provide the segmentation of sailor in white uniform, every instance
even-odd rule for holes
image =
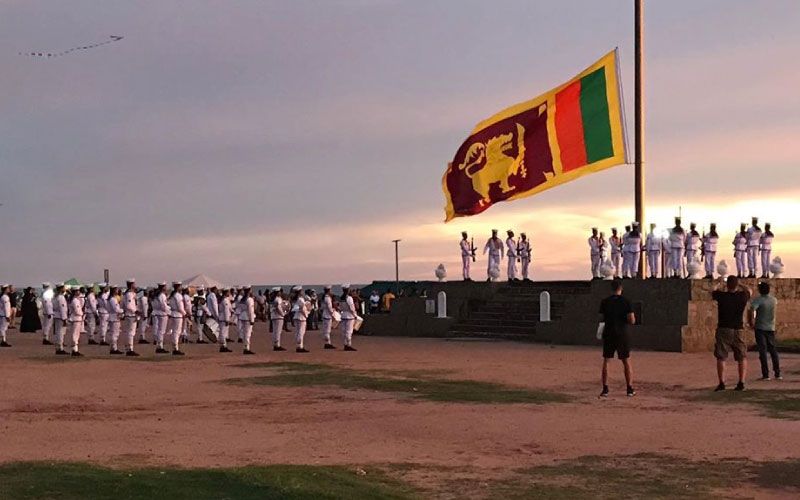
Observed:
[[[82,299],[79,289],[75,289],[74,291],[68,307],[68,321],[69,325],[68,329],[72,342],[72,346],[71,355],[75,357],[79,357],[83,355],[79,352],[79,342],[81,333],[83,328],[84,316],[84,312],[83,307],[85,303]]]
[[[136,282],[132,278],[126,281],[126,290],[123,295],[122,302],[122,306],[124,318],[123,322],[124,330],[123,330],[126,349],[126,355],[134,357],[139,356],[135,351],[134,346],[136,333],[137,320],[140,314],[138,307]]]
[[[180,350],[180,341],[183,330],[183,323],[186,317],[184,301],[181,291],[182,286],[181,282],[172,282],[173,290],[170,295],[168,302],[169,308],[169,318],[167,330],[167,334],[172,336],[173,347],[172,354],[181,356],[185,354]],[[159,346],[163,349],[163,345]]]
[[[517,271],[517,244],[513,230],[507,230],[507,239],[505,240],[507,264],[507,271],[508,281],[516,281],[517,279],[516,275]]]
[[[690,223],[690,230],[686,233],[685,240],[685,251],[687,267],[698,260],[697,252],[701,247],[701,236],[696,229],[696,223]]]
[[[737,276],[743,279],[746,275],[746,260],[748,245],[748,237],[745,223],[740,224],[740,231],[735,236],[733,240],[734,254],[737,270]]]
[[[154,341],[157,347],[155,351],[158,354],[164,354],[169,352],[164,349],[164,342],[168,325],[168,320],[171,311],[168,302],[166,291],[166,283],[162,282],[158,284],[154,301],[152,313],[153,319]]]
[[[592,228],[592,235],[588,240],[588,244],[590,248],[590,253],[591,271],[592,279],[598,279],[601,277],[600,272],[600,239],[598,233],[598,228]]]
[[[188,287],[186,288],[182,288],[182,294],[184,310],[185,314],[181,333],[183,342],[190,343],[189,338],[190,328],[192,324],[193,310],[192,297],[190,296]],[[199,331],[202,326],[196,325],[200,340],[202,335],[203,334]]]
[[[333,303],[332,288],[330,284],[324,287],[321,307],[322,319],[322,334],[324,342],[324,349],[336,349],[336,347],[332,344],[331,335],[334,317],[336,314]]]
[[[97,344],[96,336],[98,317],[98,302],[94,291],[95,285],[89,285],[84,300],[84,327],[88,338],[88,342],[91,346]]]
[[[233,352],[227,345],[230,325],[233,320],[233,310],[231,297],[231,293],[229,289],[221,289],[221,300],[219,301],[217,318],[220,326],[218,341],[221,345],[219,351],[224,353]]]
[[[614,278],[617,278],[621,277],[622,240],[618,233],[617,228],[611,228],[612,234],[609,239],[610,251],[610,256],[613,268],[614,268]]]
[[[42,310],[42,324],[43,336],[42,345],[52,345],[51,339],[51,335],[53,328],[53,292],[49,283],[45,283],[42,285],[43,291],[41,296]]]
[[[759,251],[762,233],[763,233],[758,224],[758,217],[753,217],[751,226],[747,231],[748,242],[747,253],[748,269],[750,278],[754,278],[757,276],[758,270]]]
[[[521,264],[521,269],[522,279],[529,282],[529,269],[532,255],[532,251],[530,241],[527,237],[526,233],[522,232],[520,235],[520,240],[518,244],[518,252]]]
[[[352,346],[352,338],[356,319],[358,316],[353,298],[350,293],[350,284],[342,284],[343,291],[340,300],[340,310],[341,318],[340,327],[342,332],[344,348],[345,351],[357,351]],[[496,231],[493,231],[496,235]]]
[[[149,344],[146,338],[146,332],[148,323],[150,320],[149,316],[151,311],[150,310],[149,298],[147,288],[142,293],[138,300],[139,321],[138,324],[138,337],[139,335],[138,344]]]
[[[461,253],[462,263],[462,273],[464,281],[471,281],[470,274],[470,270],[471,260],[474,256],[474,250],[470,241],[469,242],[467,232],[461,232],[462,238],[459,244]]]
[[[251,294],[251,286],[247,285],[243,289],[239,307],[239,319],[242,330],[244,347],[243,354],[248,355],[256,354],[251,349],[251,340],[253,328],[255,321],[255,301]]]
[[[670,264],[671,276],[673,278],[683,278],[683,258],[684,254],[686,237],[685,232],[681,225],[681,217],[675,217],[675,225],[670,232],[669,240],[670,242],[670,256],[671,260]]]
[[[65,286],[62,282],[56,285],[56,294],[53,299],[53,315],[55,331],[56,351],[56,355],[66,355],[69,353],[64,350],[64,342],[65,330],[67,325],[68,315],[68,305],[65,296]]]
[[[285,318],[288,311],[288,305],[283,296],[283,290],[279,287],[275,287],[271,290],[274,296],[270,304],[270,314],[272,329],[272,335],[273,351],[285,351],[286,349],[281,346],[281,335],[283,331]]]
[[[301,353],[306,353],[311,352],[304,347],[304,337],[306,330],[308,314],[310,309],[310,305],[306,299],[302,287],[298,285],[292,288],[292,295],[290,298],[292,305],[292,311],[294,323],[295,334],[296,352]]]
[[[638,274],[642,245],[642,236],[638,222],[633,222],[631,231],[627,235],[627,245],[623,250],[627,255],[627,273],[623,268],[623,278],[636,278]],[[625,257],[623,257],[623,261],[625,261]]]
[[[491,271],[493,268],[499,270],[500,262],[503,258],[504,250],[503,242],[497,236],[498,231],[493,228],[491,238],[487,240],[483,252],[484,254],[489,253],[487,264],[487,281],[491,281]]]
[[[705,278],[713,281],[716,262],[716,254],[719,240],[719,236],[716,230],[716,223],[711,223],[709,233],[703,235],[702,242],[702,253],[704,261],[705,272],[706,272]]]
[[[659,273],[661,249],[663,244],[660,236],[655,232],[656,224],[652,223],[650,225],[650,231],[646,238],[645,247],[647,254],[649,273],[650,271],[650,278],[656,279]]]
[[[771,230],[771,224],[766,222],[765,227],[760,239],[760,245],[759,249],[761,254],[762,278],[769,278],[769,269],[774,235]]]
[[[0,347],[12,347],[7,341],[7,331],[10,323],[11,313],[11,308],[10,297],[8,296],[9,284],[0,285]]]
[[[120,324],[124,311],[120,305],[121,299],[119,288],[115,286],[111,287],[109,296],[105,303],[108,314],[108,332],[111,338],[110,354],[115,355],[123,355],[122,351],[118,349],[118,345],[121,325]]]
[[[98,330],[100,337],[100,346],[108,346],[107,338],[108,326],[108,313],[107,302],[110,296],[110,286],[106,283],[101,284],[101,292],[98,298],[98,302],[97,306],[98,312]]]

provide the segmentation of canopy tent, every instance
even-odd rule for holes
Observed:
[[[73,277],[63,282],[65,286],[70,287],[79,287],[83,285],[78,279]]]
[[[202,287],[206,289],[210,288],[215,286],[219,288],[223,288],[224,286],[222,283],[204,274],[199,274],[192,277],[186,279],[182,281],[182,286],[186,287],[197,288]]]

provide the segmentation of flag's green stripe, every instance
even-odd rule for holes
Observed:
[[[609,108],[607,99],[605,69],[601,68],[581,79],[581,88],[580,103],[583,122],[584,139],[586,150],[587,163],[592,163],[613,156],[613,149],[611,129],[609,118]]]

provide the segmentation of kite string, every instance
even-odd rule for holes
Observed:
[[[111,35],[109,40],[92,44],[80,46],[76,46],[59,52],[20,52],[19,55],[23,56],[48,58],[53,57],[58,57],[66,55],[74,51],[81,50],[87,50],[122,40],[124,36]]]

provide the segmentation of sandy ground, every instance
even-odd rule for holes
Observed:
[[[509,343],[396,338],[356,337],[359,352],[323,351],[318,332],[308,332],[310,354],[272,353],[263,322],[256,325],[255,356],[242,357],[239,343],[234,354],[218,354],[216,346],[187,344],[187,358],[152,363],[153,346],[139,346],[144,359],[111,358],[104,347],[84,346],[87,359],[55,359],[52,348],[41,345],[39,336],[11,333],[12,349],[0,349],[0,425],[2,432],[0,461],[59,459],[123,465],[172,464],[188,467],[276,463],[327,464],[412,463],[480,468],[524,467],[572,457],[653,452],[693,458],[738,457],[754,460],[784,459],[800,455],[799,422],[770,418],[748,405],[723,405],[693,401],[693,396],[716,385],[712,354],[634,353],[638,396],[625,398],[620,363],[612,368],[612,398],[599,401],[599,349]],[[244,362],[305,361],[369,370],[447,370],[443,377],[491,381],[567,393],[574,402],[539,406],[436,403],[409,399],[390,394],[323,388],[278,388],[220,384],[223,379],[258,375],[257,370],[234,367]],[[800,355],[783,355],[785,382],[750,382],[750,387],[800,388]],[[757,358],[751,353],[751,379],[757,375]],[[284,345],[292,346],[290,334],[284,335]]]

